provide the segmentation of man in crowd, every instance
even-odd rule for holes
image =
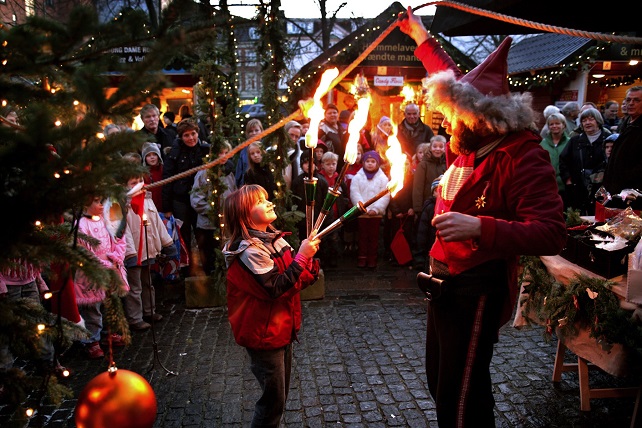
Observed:
[[[153,104],[147,104],[141,108],[140,116],[144,126],[139,132],[146,135],[147,141],[151,142],[155,142],[160,145],[161,153],[165,156],[166,152],[172,147],[173,142],[169,134],[160,126],[160,110]]]
[[[405,117],[398,128],[398,135],[397,135],[403,151],[411,158],[416,152],[416,148],[419,144],[429,142],[430,138],[434,136],[432,129],[427,125],[422,122],[419,113],[419,107],[415,104],[410,104],[406,105],[404,112]]]
[[[621,132],[615,142],[605,173],[603,185],[611,195],[617,194],[626,189],[636,189],[642,192],[642,122],[639,118],[642,113],[642,86],[633,86],[627,90],[625,101],[627,106],[628,124]]]

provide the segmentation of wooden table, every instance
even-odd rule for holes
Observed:
[[[571,371],[578,372],[580,391],[580,407],[582,411],[590,411],[590,399],[637,396],[632,419],[631,427],[642,427],[642,416],[639,416],[642,397],[642,386],[622,388],[590,388],[589,383],[589,369],[597,367],[610,374],[620,377],[626,376],[640,369],[642,363],[628,350],[621,345],[615,344],[609,351],[605,351],[594,338],[590,337],[588,329],[581,329],[576,337],[565,337],[558,335],[558,343],[553,372],[553,382],[560,382],[563,372]],[[578,274],[584,274],[591,277],[603,278],[559,256],[542,256],[540,258],[551,275],[561,283],[566,284]],[[626,302],[626,274],[610,280],[616,283],[613,288],[613,292],[620,298],[620,306],[626,309],[633,310],[638,309],[637,305]],[[577,356],[577,363],[563,363],[567,348]],[[518,328],[526,323],[519,309],[513,325]]]

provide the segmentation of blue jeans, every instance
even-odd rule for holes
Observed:
[[[251,428],[267,427],[278,428],[284,411],[290,384],[292,361],[292,344],[275,350],[258,350],[246,348],[251,360],[251,370],[260,384],[262,395],[256,403]]]

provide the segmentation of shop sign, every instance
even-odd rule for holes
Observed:
[[[110,53],[119,57],[119,63],[121,64],[142,62],[145,58],[146,54],[150,51],[150,48],[145,46],[124,46],[110,49]]]
[[[404,76],[374,76],[374,86],[404,86]]]
[[[405,66],[422,67],[421,63],[414,54],[416,47],[416,43],[409,37],[396,28],[371,52],[361,64],[363,66],[378,66],[401,67]]]

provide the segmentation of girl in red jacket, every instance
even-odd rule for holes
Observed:
[[[301,323],[300,291],[317,281],[319,269],[318,260],[312,258],[318,249],[320,241],[313,236],[302,241],[297,254],[285,240],[282,233],[272,228],[271,224],[277,217],[273,203],[269,201],[267,191],[259,185],[247,184],[226,197],[224,208],[227,241],[223,250],[227,268],[227,298],[228,316],[236,342],[246,348],[251,360],[251,369],[260,384],[262,395],[256,403],[252,426],[278,427],[285,408],[289,387],[292,363],[292,342],[296,339]]]

